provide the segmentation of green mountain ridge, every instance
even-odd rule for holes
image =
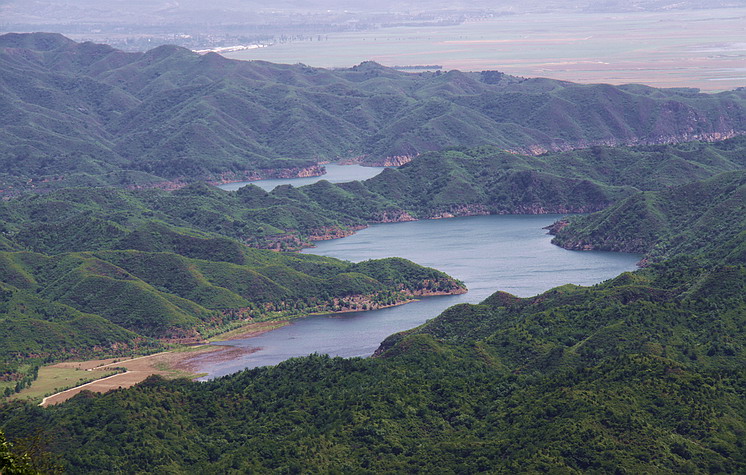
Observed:
[[[0,415],[5,431],[17,438],[44,424],[56,428],[52,447],[70,470],[82,473],[117,471],[176,471],[216,473],[252,471],[462,472],[502,471],[739,473],[746,466],[744,406],[744,328],[746,271],[743,266],[720,266],[708,269],[686,260],[630,273],[589,288],[565,286],[525,300],[498,293],[478,305],[457,305],[417,329],[390,337],[380,348],[378,358],[348,359],[314,356],[292,359],[276,366],[248,370],[204,383],[152,379],[132,389],[100,395],[82,394],[65,404],[44,410],[5,405]]]
[[[392,258],[355,264],[330,258],[301,255],[285,255],[247,248],[224,238],[238,254],[230,256],[235,262],[185,257],[174,252],[153,252],[121,250],[59,254],[52,256],[29,252],[0,252],[0,366],[11,372],[23,361],[52,361],[72,357],[128,353],[162,348],[163,344],[155,340],[186,339],[197,342],[204,335],[250,321],[294,317],[314,312],[371,309],[402,302],[417,296],[465,291],[462,284],[442,273],[402,259]]]
[[[699,182],[677,186],[654,192],[645,192],[634,195],[598,213],[587,216],[573,218],[568,222],[555,227],[554,243],[569,249],[593,249],[645,253],[648,261],[659,261],[673,255],[682,254],[696,255],[709,260],[716,256],[729,264],[746,263],[746,171],[733,171]]]
[[[657,89],[640,86],[581,85],[545,79],[520,79],[493,72],[403,73],[369,62],[344,70],[325,70],[303,66],[227,60],[215,54],[199,55],[175,46],[162,46],[145,53],[125,53],[103,45],[73,42],[59,35],[36,33],[0,35],[0,104],[2,180],[0,186],[3,195],[75,185],[167,186],[192,180],[238,180],[274,176],[278,173],[322,172],[314,167],[319,161],[360,157],[368,163],[380,163],[391,157],[407,157],[455,146],[493,145],[502,149],[534,153],[602,145],[658,143],[721,139],[744,133],[745,90],[711,95],[680,89]]]
[[[137,249],[145,251],[175,251],[186,256],[240,262],[241,251],[227,237],[258,248],[295,249],[309,245],[315,240],[344,236],[367,224],[476,214],[535,213],[572,213],[598,211],[644,190],[654,191],[744,169],[746,153],[746,138],[740,137],[721,142],[617,148],[597,147],[587,150],[531,156],[510,154],[490,146],[425,153],[400,168],[384,170],[380,175],[363,182],[332,184],[324,181],[298,188],[285,185],[268,192],[252,185],[231,193],[203,184],[193,184],[173,192],[157,190],[67,189],[0,202],[3,238],[0,245],[9,250],[22,248],[48,254],[107,249]]]

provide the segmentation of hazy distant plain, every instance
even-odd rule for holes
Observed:
[[[300,63],[321,67],[348,67],[372,59],[386,66],[441,65],[447,70],[477,71],[493,69],[523,77],[547,77],[584,83],[641,83],[659,87],[696,87],[706,91],[728,90],[746,85],[746,8],[731,9],[601,14],[532,14],[514,15],[444,27],[402,27],[324,35],[311,41],[299,41],[225,54],[233,59],[253,59],[284,63]]]

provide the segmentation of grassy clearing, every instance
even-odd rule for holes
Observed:
[[[153,374],[157,374],[167,379],[192,378],[203,376],[178,367],[180,362],[191,357],[191,354],[212,350],[208,345],[201,346],[180,348],[174,351],[130,359],[122,358],[76,362],[64,362],[40,368],[38,378],[27,388],[9,397],[10,400],[19,399],[41,401],[44,397],[61,392],[69,392],[66,397],[57,398],[58,402],[71,397],[79,391],[66,391],[96,381],[95,385],[84,388],[97,392],[103,392],[120,387],[128,387],[141,381]],[[106,381],[98,381],[113,375],[119,375]],[[123,374],[120,368],[125,368],[128,372]],[[2,383],[6,386],[12,383]]]
[[[39,400],[48,395],[62,390],[68,388],[76,386],[115,374],[119,371],[113,370],[87,370],[65,367],[59,367],[55,366],[40,367],[38,379],[29,387],[16,394],[12,395],[10,399],[20,399]]]
[[[166,379],[189,378],[196,378],[204,375],[189,370],[185,363],[196,354],[203,352],[217,351],[218,347],[206,345],[184,348],[178,350],[104,364],[91,371],[82,371],[89,375],[94,376],[87,381],[81,380],[66,385],[75,388],[59,392],[51,390],[37,389],[35,383],[30,389],[35,390],[34,397],[38,400],[49,394],[56,393],[44,401],[45,406],[56,404],[63,402],[84,390],[95,392],[104,393],[110,390],[130,387],[141,382],[150,376],[157,375]],[[45,370],[57,370],[65,372],[64,374],[80,374],[81,370],[70,368],[69,365],[82,365],[88,367],[97,362],[83,362],[81,363],[62,363],[53,367],[42,368]],[[126,372],[119,374],[113,368],[125,368]],[[49,388],[49,381],[43,387]],[[58,366],[68,366],[63,369]],[[40,369],[40,380],[42,374]]]

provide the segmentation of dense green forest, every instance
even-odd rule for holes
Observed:
[[[746,263],[746,249],[745,245],[746,228],[746,171],[736,171],[718,175],[707,180],[668,188],[660,191],[638,193],[598,213],[576,217],[555,227],[555,243],[569,249],[592,249],[646,253],[647,261],[659,261],[673,255],[684,253],[711,259],[717,258],[732,262]]]
[[[607,178],[625,197],[605,210],[572,221],[560,233],[583,229],[607,243],[615,236],[639,238],[644,250],[661,249],[648,267],[591,287],[563,286],[529,299],[498,292],[477,305],[459,304],[420,327],[387,338],[372,359],[342,359],[316,355],[230,375],[209,382],[167,381],[154,377],[134,388],[101,395],[84,393],[59,406],[44,409],[16,401],[0,406],[0,427],[13,442],[39,437],[47,441],[43,460],[54,459],[72,473],[147,472],[225,473],[254,471],[451,472],[502,471],[736,473],[746,470],[746,334],[746,271],[743,208],[744,172],[739,170],[739,140],[715,144],[721,151],[733,151],[728,164],[710,172],[734,169],[688,185],[678,166],[645,184],[646,172],[632,179]],[[292,266],[335,267],[321,258],[279,254],[248,248],[223,235],[178,226],[173,216],[141,206],[143,196],[204,198],[229,204],[243,193],[267,199],[274,196],[318,196],[309,206],[321,207],[331,190],[356,189],[367,194],[376,180],[344,185],[322,184],[298,189],[283,187],[271,194],[250,186],[232,194],[201,185],[170,193],[112,190],[70,191],[71,206],[58,208],[74,215],[84,208],[95,216],[96,206],[117,202],[122,212],[116,237],[92,251],[49,255],[17,250],[3,253],[14,286],[35,285],[32,296],[61,295],[65,282],[56,280],[51,288],[42,287],[47,272],[38,260],[56,269],[108,273],[190,302],[211,302],[215,309],[242,296],[229,286],[217,292],[215,276],[232,269],[267,264],[266,259],[292,260]],[[7,201],[8,247],[45,246],[21,240],[18,225],[59,199],[59,193]],[[454,169],[469,170],[470,161],[489,163],[495,151],[475,148],[425,155],[377,180],[399,177],[437,157]],[[691,157],[711,156],[709,144],[688,144],[675,147],[652,147],[654,154],[637,167],[655,169],[653,157],[681,155],[692,149]],[[561,156],[648,157],[641,149],[596,149]],[[143,259],[168,262],[169,273],[183,267],[178,279],[163,278],[157,266],[143,266]],[[535,158],[569,174],[581,174],[582,167],[559,166],[547,156]],[[390,186],[391,204],[410,196]],[[341,211],[330,198],[325,208]],[[646,225],[651,216],[658,217],[657,226]]]
[[[0,249],[13,250],[24,249],[47,254],[108,249],[135,249],[143,251],[175,251],[189,257],[240,261],[240,252],[226,236],[257,248],[294,249],[312,244],[314,240],[343,236],[370,223],[486,213],[559,213],[595,211],[642,191],[654,191],[746,168],[746,138],[740,137],[721,142],[631,147],[597,147],[587,150],[531,156],[511,154],[490,146],[425,153],[398,169],[387,169],[379,175],[363,182],[332,184],[324,181],[298,188],[286,185],[269,192],[249,185],[231,193],[203,184],[193,184],[176,191],[91,188],[64,189],[41,195],[28,195],[0,203]]]
[[[31,464],[30,456],[26,453],[18,454],[14,452],[13,447],[5,438],[4,434],[0,430],[0,473],[18,475],[36,475],[41,472],[34,469]]]
[[[392,258],[356,264],[312,255],[284,254],[250,248],[235,239],[189,227],[189,221],[217,231],[226,219],[233,225],[235,218],[218,214],[216,207],[240,209],[230,194],[206,186],[175,192],[176,204],[165,191],[147,195],[171,213],[153,211],[137,199],[138,192],[75,189],[0,203],[3,231],[0,254],[0,374],[10,381],[26,378],[38,364],[73,357],[97,357],[157,351],[173,340],[194,342],[245,322],[294,317],[316,312],[372,309],[403,302],[417,296],[465,291],[462,284],[442,273],[402,259]],[[202,190],[228,200],[200,198]],[[196,202],[208,203],[201,208],[191,206]],[[171,220],[172,224],[157,220],[158,216]],[[180,221],[181,213],[189,217]]]
[[[746,469],[746,396],[745,358],[746,268],[742,265],[709,265],[683,257],[588,288],[566,286],[524,300],[499,292],[477,305],[458,305],[417,329],[392,336],[382,344],[375,359],[345,359],[316,356],[293,359],[272,367],[249,370],[205,383],[152,379],[135,388],[101,395],[83,394],[60,406],[45,409],[19,404],[4,405],[0,421],[10,437],[21,439],[45,427],[51,440],[47,449],[59,455],[72,473],[146,472],[189,472],[222,473],[254,471],[305,472],[329,471],[380,472],[460,472],[502,471],[738,473]]]
[[[47,362],[72,357],[88,357],[156,350],[163,347],[162,341],[174,339],[196,341],[232,324],[305,315],[312,312],[371,309],[402,302],[417,296],[439,293],[463,292],[463,285],[442,273],[401,259],[393,258],[356,264],[318,256],[288,255],[237,247],[243,254],[232,257],[242,262],[188,258],[174,252],[110,251],[62,254],[51,256],[29,252],[0,252],[0,368],[7,377],[21,364]]]
[[[70,188],[43,194],[32,194],[0,202],[2,290],[2,359],[6,372],[13,373],[24,358],[47,362],[67,357],[154,351],[162,346],[162,339],[197,339],[243,321],[299,315],[307,312],[374,308],[428,293],[461,291],[458,283],[446,276],[396,259],[365,267],[314,256],[280,255],[245,246],[296,249],[318,239],[343,236],[369,223],[470,214],[572,212],[611,208],[582,220],[621,221],[626,229],[605,229],[605,241],[639,242],[624,233],[648,232],[646,248],[606,247],[644,252],[663,239],[704,252],[721,238],[731,242],[731,254],[744,253],[734,240],[743,228],[742,180],[744,163],[746,139],[739,137],[724,142],[613,148],[606,147],[537,156],[515,155],[489,147],[425,153],[398,169],[392,169],[364,182],[333,184],[324,181],[300,188],[281,186],[269,193],[251,185],[232,193],[203,184],[193,184],[175,191],[98,188]],[[661,203],[678,204],[663,221],[702,238],[697,240],[660,227],[662,208],[672,208]],[[641,199],[658,207],[647,214],[629,212]],[[656,227],[633,220],[654,216]],[[714,176],[707,181],[670,188],[700,178]],[[365,295],[366,303],[353,303],[353,296]],[[682,217],[684,213],[699,220],[697,226]],[[575,227],[562,229],[560,239]],[[620,213],[625,219],[606,219]],[[720,200],[711,204],[705,197]]]
[[[658,89],[637,85],[580,85],[556,80],[515,78],[493,70],[479,73],[441,72],[404,73],[368,62],[349,69],[327,70],[304,66],[228,60],[214,53],[201,56],[182,48],[164,45],[146,53],[125,53],[104,45],[74,42],[60,35],[39,33],[0,35],[0,193],[6,195],[65,186],[180,186],[186,181],[211,179],[216,181],[322,172],[315,167],[318,161],[355,158],[374,164],[450,147],[493,145],[499,148],[531,154],[599,145],[648,144],[724,139],[745,132],[746,89],[709,95],[690,89]]]

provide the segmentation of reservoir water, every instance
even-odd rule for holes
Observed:
[[[270,191],[277,186],[285,184],[291,184],[296,187],[312,184],[322,180],[326,180],[332,183],[348,182],[358,180],[362,181],[373,177],[379,174],[385,167],[366,167],[358,165],[347,165],[325,164],[326,174],[321,176],[311,177],[284,179],[272,179],[231,183],[218,185],[219,188],[229,191],[234,191],[250,183],[258,186],[266,191]]]
[[[333,315],[312,316],[295,320],[289,325],[254,338],[220,343],[245,348],[253,348],[258,350],[229,361],[219,362],[194,360],[198,372],[206,372],[210,378],[232,373],[245,368],[276,364],[288,358],[316,353],[347,357],[371,355],[383,339],[394,333],[415,327],[436,316],[449,307],[462,302],[477,303],[499,289],[523,297],[532,296],[562,284],[592,285],[636,268],[640,255],[618,253],[569,251],[552,245],[544,227],[559,219],[559,215],[510,215],[506,216],[481,216],[375,225],[346,238],[316,243],[318,247],[302,251],[358,262],[364,260],[395,256],[404,257],[426,266],[437,268],[464,282],[470,290],[467,294],[453,296],[429,297],[413,303],[381,310]]]

